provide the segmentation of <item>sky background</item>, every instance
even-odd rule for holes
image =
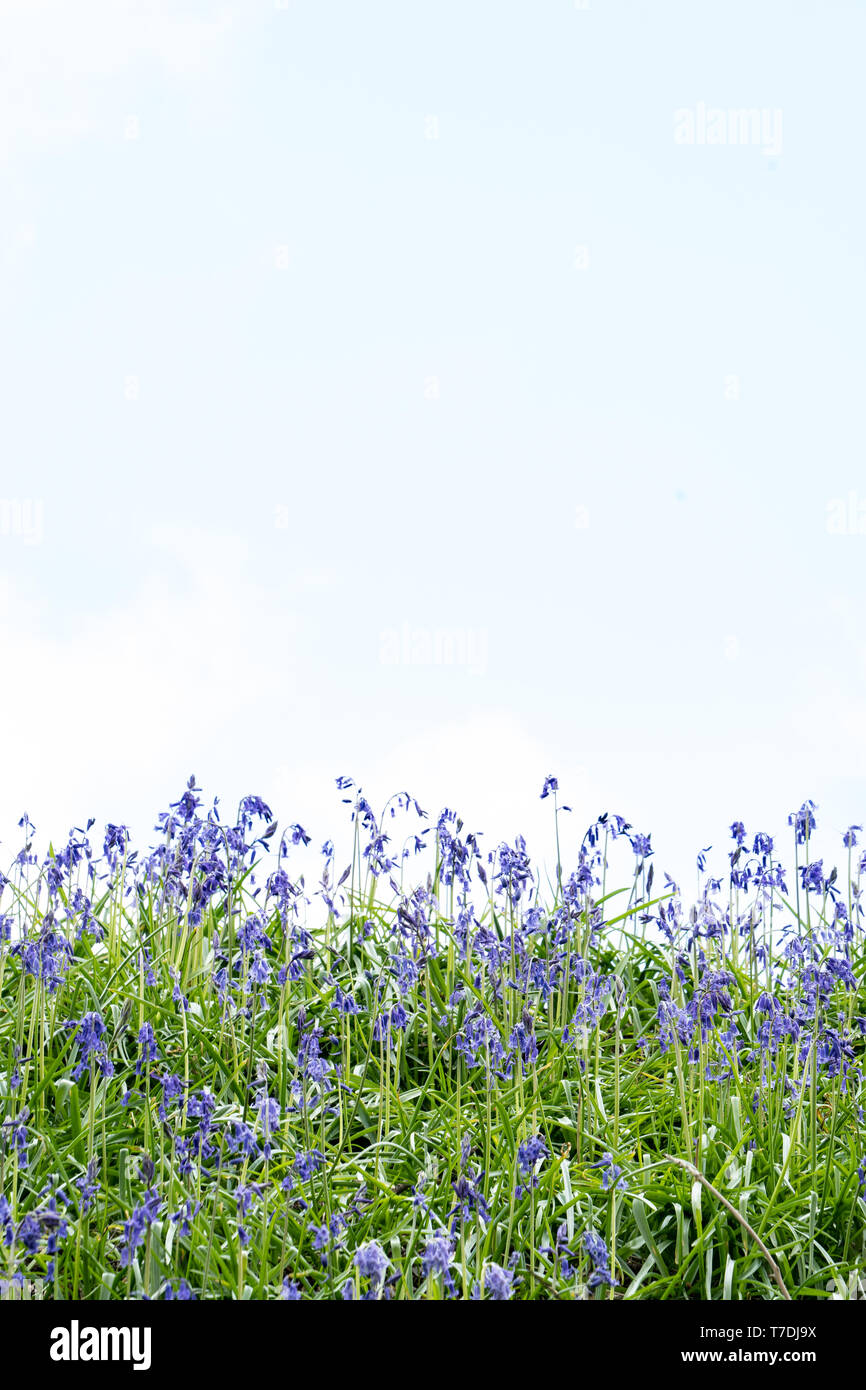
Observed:
[[[406,788],[431,812],[453,806],[493,844],[522,832],[535,852],[550,850],[549,802],[538,801],[544,775],[557,773],[578,835],[601,810],[618,811],[652,836],[659,867],[689,876],[698,849],[724,850],[731,820],[780,834],[789,810],[812,797],[833,858],[836,834],[866,816],[866,476],[863,411],[864,226],[862,65],[866,10],[844,0],[735,0],[725,3],[540,0],[246,0],[242,3],[0,0],[0,728],[0,858],[12,857],[25,809],[46,841],[91,816],[146,832],[191,774],[229,809],[247,791],[265,796],[283,822],[301,820],[319,844],[345,824],[334,776],[352,774],[375,804]],[[701,112],[760,111],[773,138],[701,139]]]

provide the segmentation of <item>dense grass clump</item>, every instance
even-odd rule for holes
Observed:
[[[300,824],[281,831],[260,798],[246,797],[231,827],[203,809],[194,780],[159,821],[159,846],[139,856],[124,826],[108,826],[97,858],[86,829],[40,860],[28,840],[0,884],[0,1277],[6,1298],[418,1298],[719,1300],[862,1297],[866,1231],[863,1119],[864,941],[856,826],[845,835],[844,874],[810,858],[815,808],[808,802],[790,817],[794,870],[789,880],[769,837],[734,826],[726,880],[703,877],[697,903],[686,907],[674,881],[654,883],[650,841],[618,817],[602,816],[588,831],[573,864],[560,864],[556,779],[546,780],[558,865],[542,885],[521,840],[486,852],[449,810],[432,825],[410,796],[396,797],[379,818],[350,779],[337,779],[352,814],[353,853],[347,865],[327,841],[315,890],[291,866],[314,853]],[[613,846],[634,865],[625,887],[608,883]]]

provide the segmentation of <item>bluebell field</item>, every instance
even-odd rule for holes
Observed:
[[[72,830],[66,845],[38,850],[34,825],[22,817],[22,846],[0,879],[0,1291],[5,1299],[138,1299],[847,1300],[866,1296],[866,1140],[863,1133],[864,947],[860,826],[845,833],[836,868],[812,857],[818,809],[809,801],[790,814],[785,845],[733,823],[725,877],[712,878],[699,854],[700,889],[693,902],[656,865],[650,836],[607,813],[588,828],[573,862],[562,862],[558,780],[545,779],[554,869],[534,867],[523,839],[488,850],[450,809],[433,819],[406,793],[376,812],[350,777],[336,779],[353,848],[341,859],[330,839],[318,849],[300,823],[282,825],[261,797],[244,797],[232,821],[204,803],[195,779],[157,820],[155,845],[139,850],[122,824]],[[616,883],[611,863],[626,851],[632,869]]]

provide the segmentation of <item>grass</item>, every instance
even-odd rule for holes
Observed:
[[[543,886],[520,841],[485,854],[450,812],[430,826],[410,797],[395,798],[380,818],[348,779],[338,779],[351,807],[354,853],[343,873],[328,841],[315,891],[289,869],[308,839],[299,825],[280,833],[266,804],[248,797],[230,828],[203,812],[195,781],[160,820],[160,844],[140,857],[123,827],[108,827],[101,858],[81,830],[39,862],[29,840],[9,870],[0,899],[0,1277],[5,1298],[449,1298],[709,1300],[847,1299],[864,1296],[863,934],[856,830],[847,835],[842,879],[809,861],[815,809],[808,803],[791,817],[795,875],[789,881],[771,845],[734,827],[728,879],[706,879],[691,910],[672,881],[655,887],[649,841],[614,816],[594,823],[573,865],[561,865],[556,783],[548,778],[558,867]],[[609,887],[609,864],[624,849],[634,868],[624,886]],[[383,828],[407,833],[396,849]]]

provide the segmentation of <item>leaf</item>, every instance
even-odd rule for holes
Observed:
[[[726,1301],[732,1301],[733,1296],[732,1291],[733,1287],[733,1283],[736,1267],[736,1262],[729,1253],[726,1259],[726,1264],[723,1285],[723,1299]]]
[[[658,1267],[663,1276],[669,1277],[669,1271],[650,1229],[644,1204],[641,1198],[635,1197],[632,1203],[632,1212],[641,1235],[645,1243],[651,1252]]]
[[[692,1210],[695,1218],[697,1235],[698,1240],[700,1241],[703,1231],[702,1213],[701,1206],[702,1186],[700,1182],[696,1180],[692,1183],[691,1192],[691,1200]]]

